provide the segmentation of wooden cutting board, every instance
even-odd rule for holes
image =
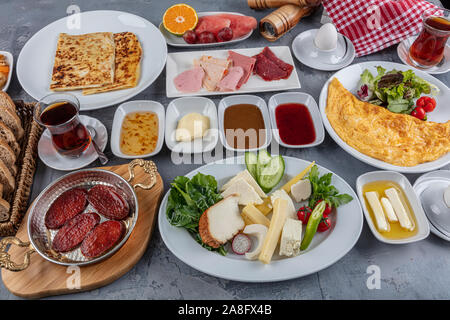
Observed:
[[[1,273],[4,285],[13,294],[21,297],[32,298],[39,298],[49,296],[66,294],[90,290],[107,285],[125,274],[140,260],[146,249],[155,223],[160,202],[163,191],[163,182],[158,173],[156,183],[151,190],[136,189],[139,206],[138,219],[134,229],[129,238],[122,248],[109,258],[99,263],[82,267],[70,267],[57,265],[44,259],[36,252],[32,254],[29,267],[23,271],[13,272],[3,269]],[[150,178],[141,167],[135,166],[135,177],[131,183],[149,183]],[[8,252],[11,256],[12,260],[21,263],[25,249],[12,245]],[[28,211],[16,235],[22,241],[29,241],[27,230],[27,221],[29,212]],[[129,178],[128,169],[128,164],[124,165],[102,168],[116,173],[127,179]]]

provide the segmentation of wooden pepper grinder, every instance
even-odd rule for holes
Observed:
[[[301,7],[314,7],[320,5],[321,1],[322,0],[247,0],[249,7],[253,9],[259,10],[269,8],[278,8],[287,4],[290,4],[295,5]]]
[[[275,41],[291,29],[304,17],[309,15],[314,9],[314,7],[299,7],[298,5],[290,4],[285,4],[265,17],[260,20],[259,25],[259,29],[262,36],[269,41]],[[300,1],[307,1],[305,0],[297,0]],[[269,1],[271,0],[264,0]]]

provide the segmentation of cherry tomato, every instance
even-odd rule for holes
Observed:
[[[318,226],[317,231],[319,232],[323,232],[327,230],[331,227],[331,220],[327,215],[326,217],[322,217],[321,221]]]
[[[434,98],[430,98],[430,102],[432,103],[435,108],[436,106],[436,100]]]
[[[424,108],[425,112],[432,112],[435,108],[435,104],[434,104],[431,102],[427,102],[423,108]]]
[[[328,205],[330,204],[326,203],[326,207],[323,213],[323,215],[324,217],[329,215],[332,211],[332,207]],[[322,199],[318,201],[317,201],[316,205],[324,200]]]
[[[298,218],[304,225],[307,224],[307,223],[312,212],[311,208],[310,208],[307,206],[303,206],[298,210],[297,215]]]
[[[228,27],[223,27],[217,34],[217,39],[219,42],[223,42],[230,41],[233,37],[233,31],[232,29]]]
[[[411,113],[411,115],[421,120],[423,120],[425,117],[426,113],[424,109],[425,108],[420,107],[416,107]]]
[[[195,44],[197,41],[197,37],[196,33],[192,30],[187,30],[183,35],[183,39],[184,39],[186,43],[191,44]]]
[[[416,106],[420,107],[424,107],[425,106],[426,98],[428,98],[424,96],[424,97],[419,98],[416,102]]]

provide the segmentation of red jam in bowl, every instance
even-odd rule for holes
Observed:
[[[288,103],[284,104],[281,104],[276,107],[275,112],[276,123],[278,128],[281,141],[286,144],[291,145],[306,145],[314,142],[316,138],[316,134],[313,121],[310,113],[308,109],[304,104],[294,103]]]

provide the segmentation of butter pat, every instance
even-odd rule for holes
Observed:
[[[373,211],[375,218],[377,227],[380,232],[385,232],[389,231],[389,226],[386,220],[385,213],[384,215],[383,209],[379,200],[378,193],[374,191],[370,191],[365,193],[366,198],[369,203],[369,204]]]
[[[177,128],[175,133],[175,137],[176,141],[187,142],[191,141],[198,138],[202,138],[210,127],[210,119],[207,117],[198,113],[189,113],[181,118],[178,123]]]
[[[390,201],[402,228],[409,230],[413,230],[414,226],[411,221],[404,207],[397,191],[395,188],[390,188],[385,190],[386,195]]]
[[[279,254],[290,257],[298,255],[300,252],[301,239],[302,229],[302,221],[288,218],[285,223],[283,227],[280,245],[280,249]]]

